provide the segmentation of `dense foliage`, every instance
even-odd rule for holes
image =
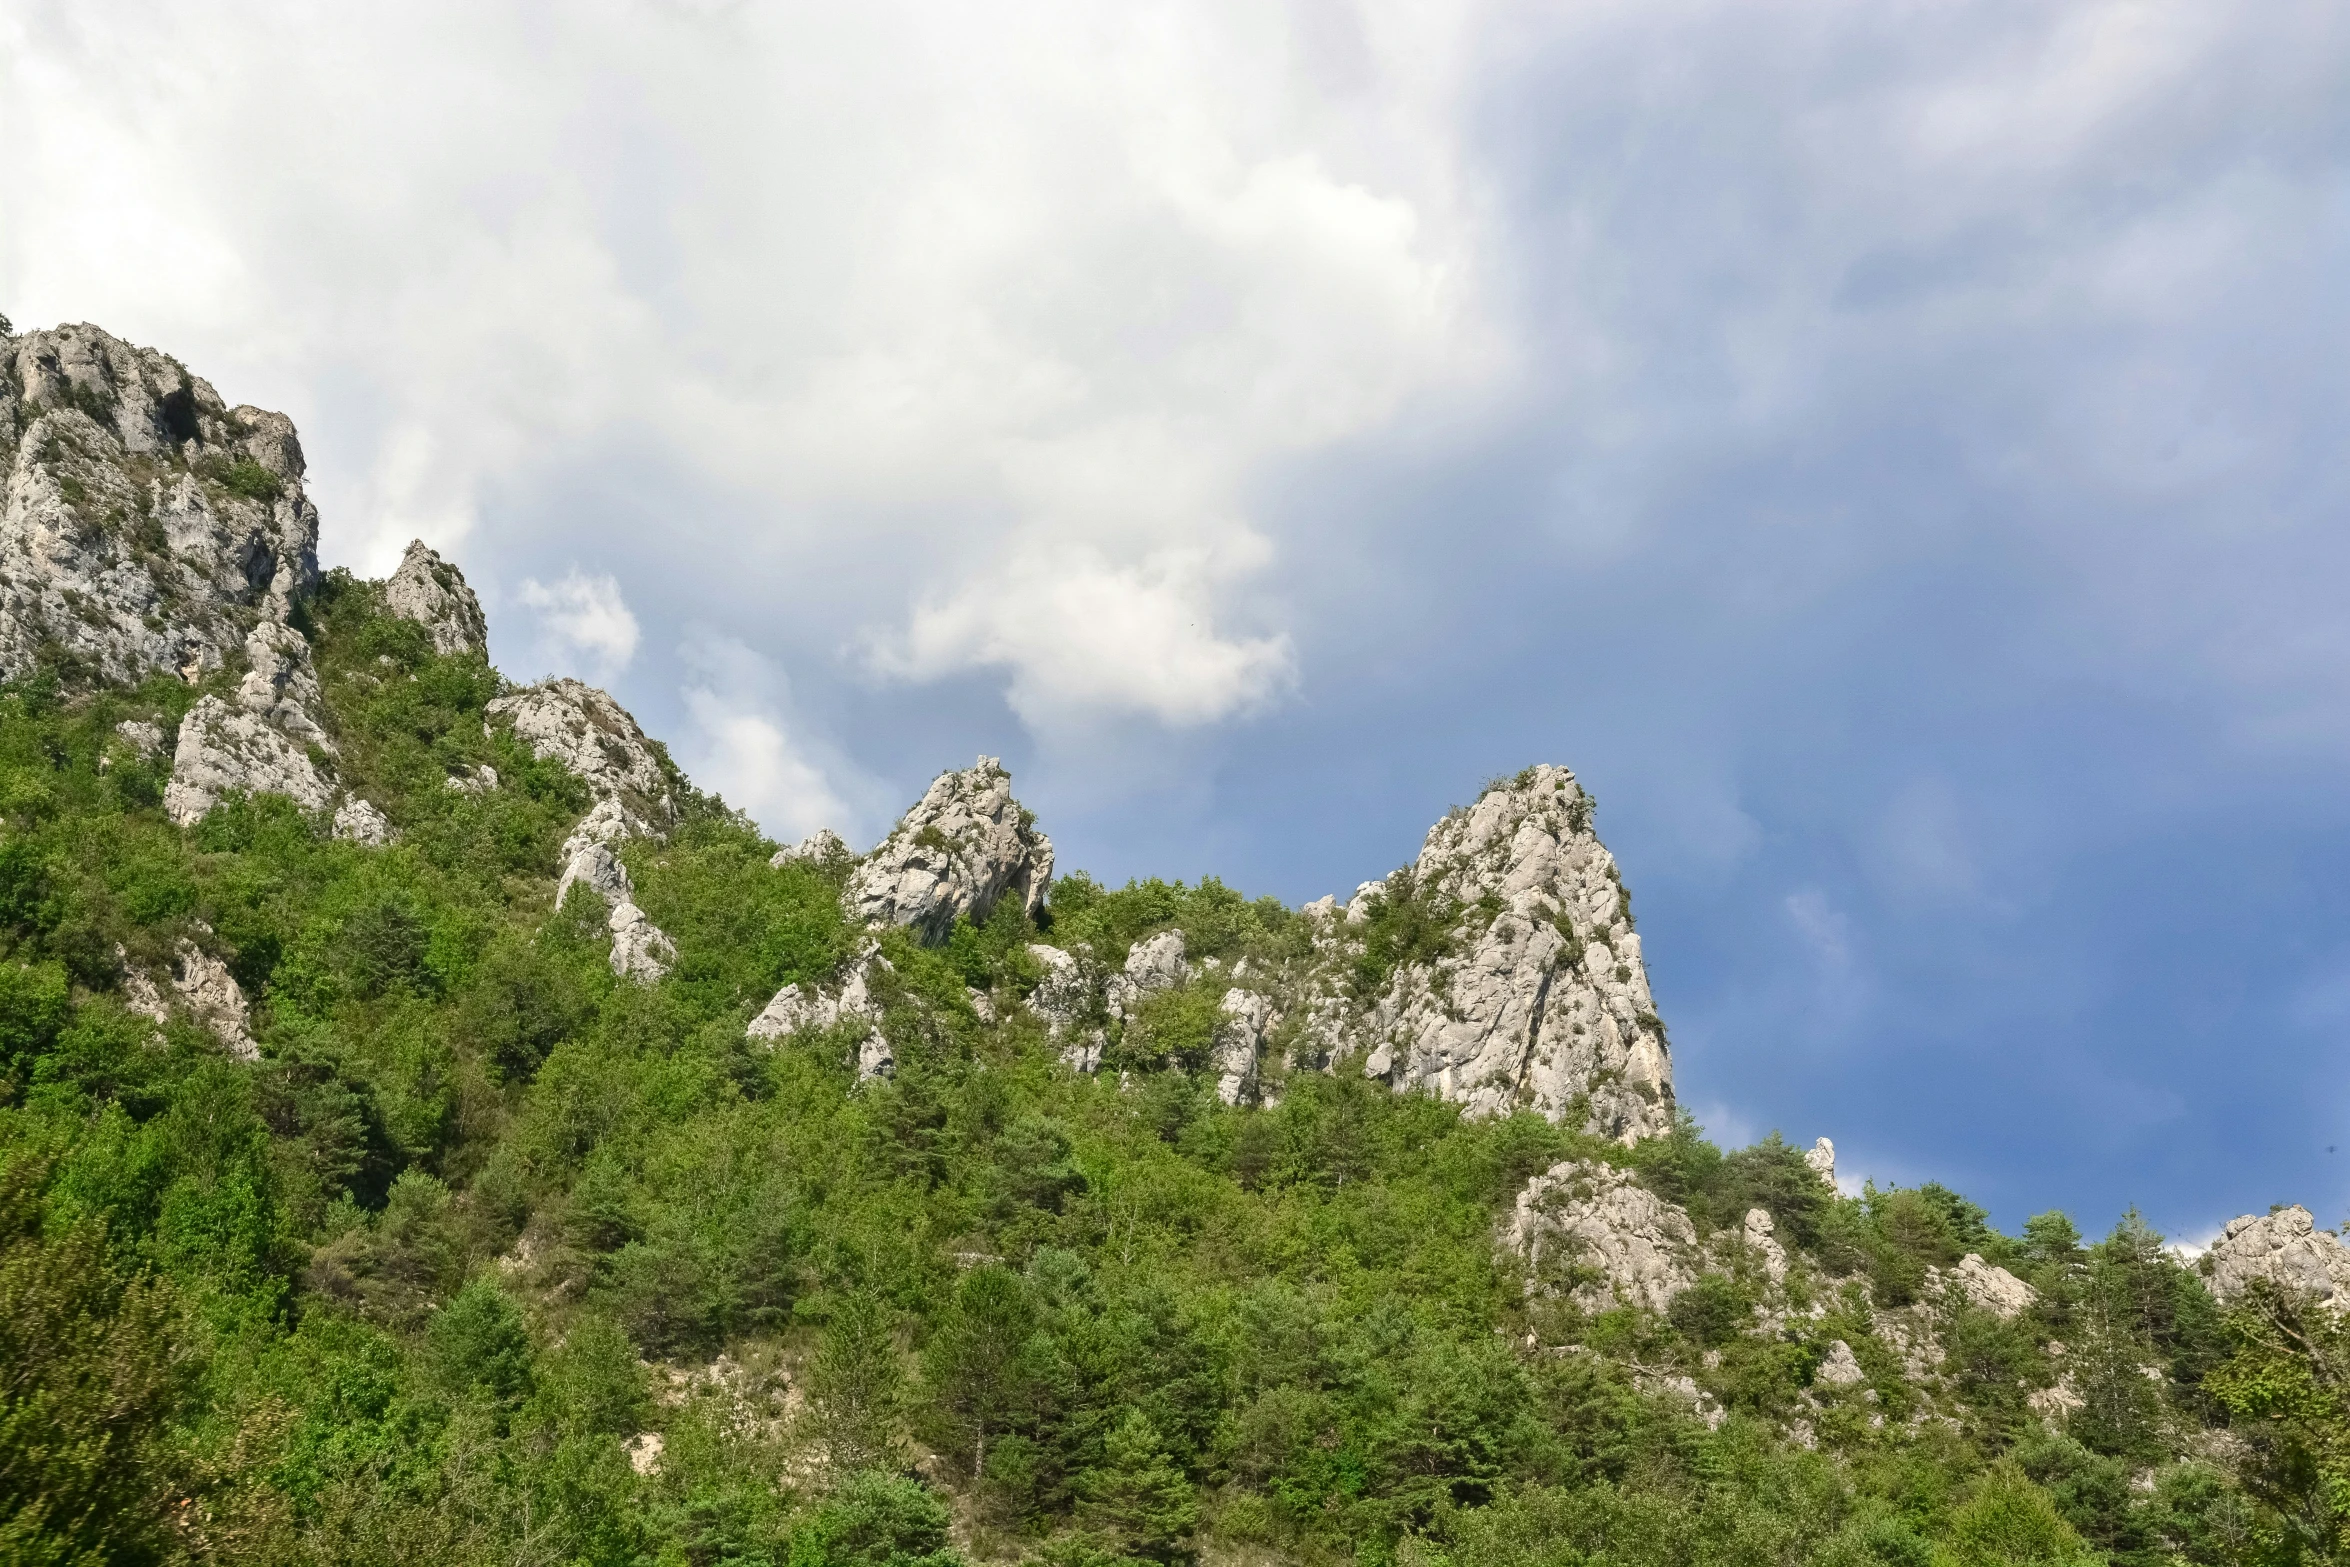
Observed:
[[[767,864],[774,846],[716,800],[693,794],[670,840],[628,849],[640,903],[677,943],[676,971],[650,988],[614,980],[592,894],[552,908],[556,845],[587,802],[577,782],[483,727],[498,676],[381,614],[374,588],[338,577],[307,607],[344,777],[398,825],[392,848],[340,844],[282,799],[232,800],[183,833],[158,809],[169,758],[141,758],[113,727],[128,716],[174,721],[198,693],[168,681],[137,691],[68,691],[51,675],[0,690],[0,1556],[25,1562],[820,1563],[1404,1561],[1428,1565],[2340,1561],[2350,1500],[2342,1328],[2268,1294],[2229,1317],[2134,1217],[2090,1247],[2056,1214],[2011,1239],[1942,1187],[1834,1197],[1778,1139],[1725,1155],[1692,1128],[1622,1151],[1528,1117],[1480,1122],[1343,1072],[1288,1075],[1271,1109],[1226,1108],[1198,1073],[1213,1015],[1199,992],[1170,991],[1123,1031],[1100,1078],[1072,1074],[1016,997],[1038,979],[1016,909],[928,950],[885,935],[894,1079],[856,1084],[846,1037],[749,1044],[743,1026],[780,984],[829,976],[857,947],[837,904],[839,866]],[[1582,1313],[1494,1246],[1497,1221],[1528,1177],[1569,1156],[1619,1160],[1711,1233],[1766,1207],[1824,1310],[1766,1335],[1752,1330],[1753,1280],[1712,1276],[1659,1317]],[[1299,917],[1211,882],[1107,887],[1068,876],[1048,912],[1053,939],[1118,960],[1136,939],[1175,926],[1196,954],[1284,962]],[[252,1003],[261,1059],[245,1063],[185,1020],[158,1027],[125,1003],[126,973],[167,974],[183,940],[225,954]],[[1942,1305],[1943,1370],[1928,1386],[1907,1367],[1882,1318],[1971,1250],[2033,1282],[2040,1299],[2021,1320]],[[1426,956],[1438,923],[1407,882],[1381,902],[1371,967]],[[1834,1338],[1854,1347],[1867,1384],[1830,1397],[1813,1378]],[[498,789],[450,788],[487,763]],[[2026,1401],[2062,1381],[2070,1406]]]

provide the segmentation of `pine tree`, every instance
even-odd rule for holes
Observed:
[[[1080,1477],[1078,1519],[1087,1528],[1115,1542],[1124,1555],[1165,1563],[1190,1559],[1190,1540],[1199,1519],[1192,1484],[1169,1460],[1157,1431],[1139,1410],[1130,1409],[1105,1441],[1104,1463]]]
[[[828,1466],[838,1479],[869,1470],[894,1470],[905,1455],[897,1428],[903,1399],[903,1382],[888,1308],[868,1291],[843,1295],[828,1321],[810,1374],[810,1390]]]

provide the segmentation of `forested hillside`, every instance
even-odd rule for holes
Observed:
[[[0,1554],[26,1563],[1134,1563],[1695,1564],[2320,1563],[2350,1558],[2350,1351],[2325,1232],[2257,1219],[2216,1273],[2183,1261],[2132,1214],[2093,1242],[2053,1211],[2009,1237],[1942,1186],[1845,1194],[1779,1137],[1724,1153],[1676,1108],[1622,878],[1591,836],[1590,797],[1560,768],[1499,780],[1354,904],[1289,908],[1208,882],[1104,885],[1062,871],[997,768],[950,774],[871,858],[822,839],[786,852],[681,774],[601,692],[509,685],[485,661],[460,577],[418,553],[392,585],[304,573],[278,554],[220,633],[168,646],[170,604],[80,646],[65,621],[120,583],[8,600],[19,656],[0,705]],[[297,519],[299,459],[232,458],[260,416],[155,396],[150,447],[125,423],[131,394],[15,370],[7,392],[17,590],[37,521],[108,562],[185,556],[178,517]],[[1541,978],[1507,1077],[1490,1030],[1456,1050],[1463,1017],[1511,1017],[1521,973]]]

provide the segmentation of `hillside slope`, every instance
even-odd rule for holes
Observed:
[[[1493,783],[1354,899],[1292,909],[1209,881],[1108,886],[1068,873],[994,761],[944,775],[868,855],[827,834],[783,848],[692,783],[609,695],[571,680],[516,688],[487,664],[481,610],[456,567],[418,544],[387,583],[323,574],[291,423],[223,401],[166,357],[79,326],[0,339],[0,1552],[9,1561],[924,1563],[962,1562],[1885,1563],[2333,1561],[2350,1548],[2350,1256],[2301,1209],[2245,1218],[2196,1266],[2128,1215],[2095,1245],[2052,1212],[2010,1238],[1943,1187],[1839,1193],[1827,1145],[1716,1150],[1680,1111],[1627,893],[1574,775],[1545,765]]]

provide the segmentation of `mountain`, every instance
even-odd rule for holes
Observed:
[[[863,855],[829,832],[783,847],[693,783],[610,694],[568,678],[515,687],[487,663],[487,622],[459,567],[417,542],[385,582],[323,572],[292,423],[224,400],[171,358],[77,325],[0,339],[0,1542],[20,1561],[949,1562],[1876,1563],[2329,1561],[2350,1550],[2350,1253],[2303,1208],[2245,1216],[2193,1261],[2129,1216],[2093,1245],[2057,1212],[2008,1237],[1947,1188],[1839,1190],[1830,1144],[1716,1149],[1681,1110],[1628,892],[1576,776],[1550,764],[1490,782],[1382,878],[1297,909],[1208,881],[1109,886],[1068,870],[994,758],[946,773]]]

